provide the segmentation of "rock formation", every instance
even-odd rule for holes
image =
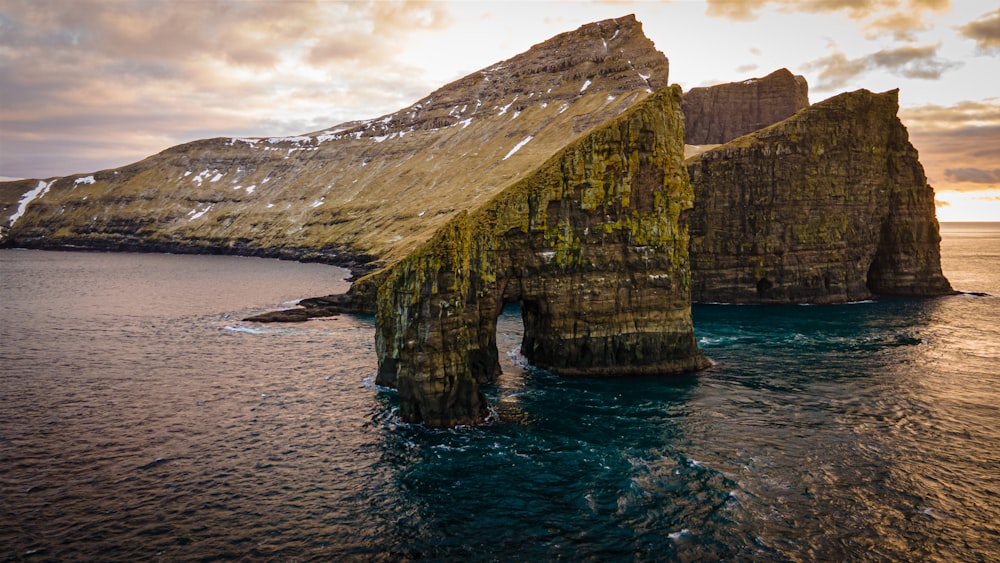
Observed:
[[[935,216],[934,197],[903,124],[897,119],[897,91],[875,94],[864,90],[846,93],[814,105],[777,124],[739,138],[687,160],[695,195],[695,208],[690,217],[693,299],[703,302],[840,302],[867,299],[873,294],[924,296],[951,293],[951,287],[941,273],[938,224]]]
[[[519,180],[571,141],[582,136],[667,84],[668,61],[645,36],[633,15],[590,24],[552,38],[519,55],[448,84],[406,109],[372,120],[347,123],[322,131],[294,137],[210,139],[181,145],[122,168],[54,180],[43,197],[37,197],[11,229],[17,245],[28,246],[250,254],[316,260],[363,269],[382,267],[406,256],[461,211],[479,207],[510,184]]]
[[[379,382],[398,386],[403,420],[446,426],[482,421],[487,408],[477,386],[499,373],[494,324],[505,300],[522,302],[525,325],[524,355],[535,364],[566,375],[664,374],[704,367],[708,362],[698,351],[691,324],[686,233],[679,220],[693,200],[683,161],[683,129],[679,88],[667,88],[668,61],[642,33],[640,24],[630,16],[583,26],[538,45],[527,52],[449,84],[409,108],[385,117],[292,138],[206,140],[183,145],[123,168],[50,181],[12,227],[17,244],[120,249],[227,252],[303,257],[379,270],[357,282],[348,297],[330,299],[340,309],[366,310],[377,303]],[[304,311],[285,311],[259,320],[304,320],[317,311],[307,306]]]
[[[234,253],[317,260],[353,267],[359,277],[348,294],[305,300],[300,308],[259,316],[259,322],[299,321],[336,312],[375,313],[379,384],[398,387],[401,418],[435,427],[481,422],[488,408],[478,386],[497,377],[496,320],[505,302],[520,302],[524,324],[523,354],[532,364],[569,377],[667,374],[707,367],[694,339],[690,301],[765,302],[835,302],[867,298],[871,294],[935,295],[951,291],[940,270],[938,231],[931,190],[899,119],[895,93],[854,92],[808,107],[806,82],[784,69],[761,79],[692,90],[681,100],[680,89],[667,86],[668,64],[631,16],[589,24],[540,44],[522,54],[442,87],[413,106],[392,114],[297,137],[205,140],[178,146],[129,166],[88,175],[0,184],[0,199],[14,243],[26,246]],[[685,118],[691,144],[724,144],[684,161]]]
[[[804,77],[794,75],[786,69],[780,69],[762,78],[754,78],[738,82],[694,88],[685,93],[683,103],[685,119],[685,144],[692,145],[721,144],[748,133],[756,131],[789,117],[799,110],[808,106],[808,85]]]
[[[505,301],[521,302],[524,322],[523,354],[534,365],[565,375],[605,376],[674,373],[707,367],[708,362],[698,351],[691,324],[687,236],[679,217],[691,207],[691,192],[684,167],[679,87],[663,89],[631,110],[569,146],[480,209],[454,218],[420,249],[375,278],[379,287],[376,344],[380,362],[378,383],[399,387],[401,417],[435,427],[479,422],[485,414],[485,401],[477,391],[477,381],[490,381],[499,371],[496,343],[496,320]],[[357,287],[371,283],[362,278]]]

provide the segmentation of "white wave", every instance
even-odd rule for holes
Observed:
[[[264,330],[249,327],[237,326],[223,326],[222,330],[239,333],[254,334],[265,334]]]
[[[394,388],[382,386],[375,383],[377,376],[375,373],[362,379],[362,386],[365,388],[372,389],[385,392],[398,392]]]
[[[671,540],[676,540],[682,537],[690,535],[690,530],[686,528],[677,532],[669,533],[668,536]]]

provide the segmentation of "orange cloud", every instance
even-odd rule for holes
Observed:
[[[905,109],[900,112],[900,118],[909,130],[911,141],[920,151],[920,159],[931,183],[938,189],[962,192],[973,192],[1000,189],[1000,128],[1000,102],[994,99],[981,101],[964,101],[951,106],[927,105]]]
[[[828,91],[841,89],[847,85],[851,79],[875,69],[882,69],[908,78],[925,79],[939,79],[945,71],[959,67],[961,63],[939,59],[936,52],[941,45],[907,46],[882,50],[860,58],[850,59],[840,52],[806,63],[802,68],[812,71],[819,71],[819,83],[814,87],[819,91]]]
[[[949,168],[944,171],[946,179],[956,182],[964,182],[986,184],[990,184],[992,189],[993,186],[1000,185],[1000,169],[995,169],[991,170],[978,168],[964,167],[966,168]]]
[[[0,125],[4,145],[0,153],[0,173],[13,176],[50,176],[89,170],[95,165],[74,164],[84,144],[100,148],[102,166],[116,166],[137,160],[173,144],[205,137],[236,135],[286,135],[324,128],[360,114],[375,115],[405,106],[434,88],[415,70],[395,61],[413,33],[433,31],[452,25],[445,5],[437,2],[330,2],[322,0],[272,1],[151,2],[144,0],[40,0],[29,2],[0,2]],[[330,108],[326,120],[317,123],[316,108]]]
[[[707,15],[745,21],[755,20],[760,10],[772,5],[785,12],[823,13],[844,12],[852,19],[861,20],[877,14],[882,14],[882,25],[889,29],[902,32],[903,28],[897,26],[904,24],[914,24],[921,25],[922,13],[926,11],[940,12],[951,8],[951,0],[910,0],[904,3],[899,0],[812,0],[808,1],[794,0],[708,0]],[[892,16],[905,14],[906,19]]]
[[[964,35],[976,41],[980,48],[986,50],[1000,48],[1000,8],[995,11],[984,15],[978,19],[958,29]]]

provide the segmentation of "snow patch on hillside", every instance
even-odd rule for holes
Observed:
[[[533,135],[530,135],[524,139],[514,146],[506,156],[502,160],[506,160],[521,149],[524,146],[533,139]]]
[[[18,209],[10,218],[8,224],[12,227],[18,219],[24,214],[29,204],[45,195],[45,194],[56,180],[48,182],[41,180],[36,187],[22,195],[18,203]]]
[[[188,214],[189,218],[189,222],[197,219],[201,217],[210,210],[213,206],[213,204],[209,204],[200,210],[196,209],[191,210]]]

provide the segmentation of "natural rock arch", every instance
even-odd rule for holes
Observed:
[[[358,284],[378,284],[376,346],[379,358],[379,383],[399,388],[401,418],[434,427],[481,422],[487,406],[476,385],[494,379],[499,372],[496,343],[496,320],[506,300],[522,303],[525,328],[523,353],[532,364],[563,375],[607,376],[674,373],[707,367],[708,362],[697,349],[690,316],[690,273],[687,256],[688,238],[681,215],[692,207],[692,193],[683,162],[683,119],[680,112],[680,88],[672,87],[660,91],[587,136],[567,146],[531,174],[473,213],[463,212],[435,234],[423,247],[381,274]]]

